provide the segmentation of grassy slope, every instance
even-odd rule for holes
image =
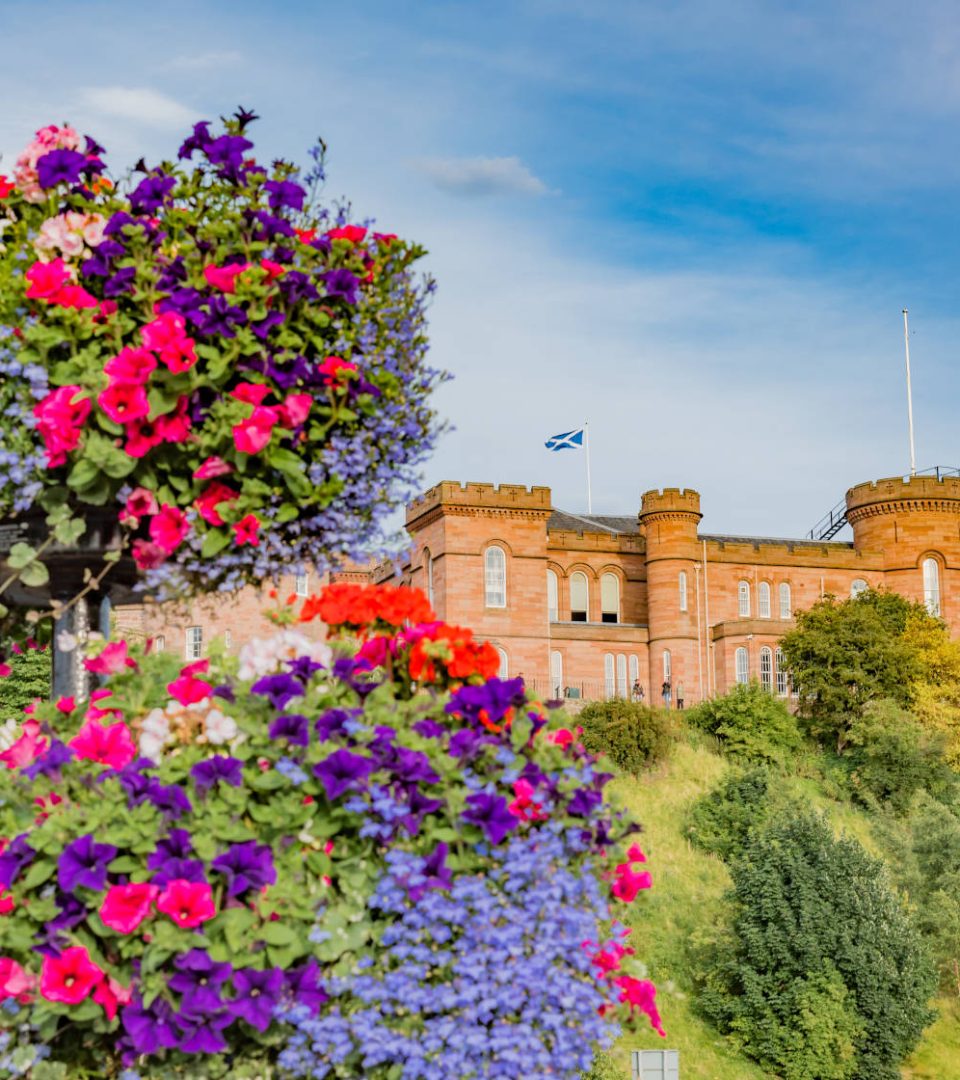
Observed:
[[[612,1055],[629,1078],[629,1050],[664,1047],[679,1050],[683,1080],[761,1080],[770,1076],[742,1056],[693,1010],[690,989],[685,947],[716,924],[729,877],[721,861],[692,847],[682,833],[689,804],[716,785],[728,767],[720,757],[706,749],[681,742],[675,746],[668,762],[643,778],[620,778],[613,784],[615,794],[643,824],[642,845],[647,853],[655,887],[635,903],[630,921],[634,928],[631,941],[658,986],[658,999],[668,1037],[662,1041],[650,1030],[622,1038]],[[930,1028],[902,1074],[906,1080],[960,1080],[960,1004],[942,1003],[940,1019]],[[836,828],[854,836],[875,854],[880,854],[866,815],[848,804],[828,799],[817,780],[796,776],[786,780],[797,795],[827,811]]]

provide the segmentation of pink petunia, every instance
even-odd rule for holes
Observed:
[[[344,377],[357,370],[357,365],[338,356],[328,356],[318,367],[318,371],[325,385],[330,386],[341,382]]]
[[[100,918],[106,926],[123,934],[131,934],[149,915],[152,907],[160,891],[158,886],[147,883],[133,883],[124,885],[111,885],[99,909]]]
[[[216,916],[216,908],[213,900],[211,887],[205,883],[196,883],[181,879],[174,879],[168,883],[157,901],[157,909],[166,914],[182,928],[193,928]]]
[[[137,519],[141,517],[156,514],[159,509],[155,493],[147,488],[141,486],[134,489],[127,498],[125,509],[128,514]]]
[[[181,674],[178,678],[167,685],[167,689],[171,696],[183,706],[188,706],[203,700],[211,695],[213,688],[210,683],[192,676]]]
[[[218,506],[232,502],[239,498],[239,493],[228,486],[218,481],[214,481],[198,497],[194,503],[201,517],[210,524],[216,526],[223,526],[225,522],[218,510]]]
[[[145,417],[150,413],[150,406],[144,386],[138,384],[117,382],[111,384],[97,396],[97,402],[106,415],[116,423],[122,424]]]
[[[107,977],[97,985],[92,999],[103,1007],[108,1020],[113,1020],[116,1015],[119,1006],[129,1004],[133,998],[133,986],[125,987],[111,977]]]
[[[244,382],[239,384],[229,392],[231,396],[237,400],[257,406],[262,404],[263,400],[271,393],[271,388],[265,384]]]
[[[209,285],[225,293],[234,293],[236,289],[236,280],[239,274],[248,268],[249,264],[245,263],[240,264],[234,263],[223,267],[207,266],[204,270],[204,277]]]
[[[26,293],[28,299],[44,299],[48,300],[61,290],[71,279],[71,272],[64,263],[63,259],[59,257],[48,262],[35,262],[26,272],[25,277],[29,284]]]
[[[96,674],[116,674],[121,672],[126,668],[137,668],[136,662],[127,655],[128,649],[126,641],[108,643],[98,656],[94,659],[84,659],[84,666],[87,670]]]
[[[45,446],[49,468],[65,464],[67,454],[79,445],[83,426],[91,410],[91,403],[81,387],[74,384],[58,388],[46,395],[33,409],[37,430]]]
[[[125,347],[105,364],[104,372],[110,377],[111,381],[138,384],[145,384],[148,380],[151,373],[156,369],[157,363],[153,353],[144,348]]]
[[[151,539],[168,555],[178,548],[191,529],[182,510],[165,503],[158,513],[151,518],[149,529]]]
[[[161,352],[165,349],[176,344],[186,336],[186,326],[184,317],[178,313],[167,312],[160,315],[151,322],[141,328],[141,339],[145,347],[156,352]]]
[[[68,284],[56,292],[53,296],[49,297],[49,303],[53,305],[77,310],[88,309],[94,309],[98,307],[98,302],[95,297],[80,285]]]
[[[20,768],[31,763],[47,749],[48,740],[40,734],[41,730],[40,724],[33,719],[24,721],[22,725],[22,734],[8,749],[0,753],[0,761],[10,769]]]
[[[40,993],[46,1000],[67,1004],[77,1004],[86,999],[97,985],[104,977],[104,973],[90,958],[86,948],[82,946],[75,946],[64,950],[57,956],[44,956],[42,965],[40,983]]]
[[[250,513],[238,522],[233,525],[237,545],[241,546],[248,543],[252,546],[259,546],[259,540],[258,531],[260,526],[260,522],[254,514]]]
[[[200,480],[210,479],[224,475],[228,475],[234,471],[233,466],[226,462],[221,458],[217,456],[210,456],[193,473],[194,478]]]
[[[137,566],[141,570],[147,570],[159,567],[166,561],[167,553],[159,544],[141,539],[136,539],[132,545],[132,555]]]
[[[311,395],[307,394],[290,394],[279,407],[280,421],[283,427],[293,429],[301,426],[306,420],[313,402]]]
[[[78,758],[89,760],[106,765],[115,770],[121,770],[136,757],[136,745],[125,723],[121,721],[105,726],[97,719],[90,719],[69,743]]]
[[[10,958],[2,957],[0,961],[0,999],[13,998],[22,998],[30,992],[36,985],[36,977],[25,971],[20,964]]]
[[[234,442],[237,450],[242,453],[253,454],[258,453],[268,445],[271,439],[273,429],[277,422],[278,416],[277,410],[270,407],[256,406],[250,417],[233,427]]]

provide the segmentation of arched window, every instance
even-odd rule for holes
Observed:
[[[771,648],[765,646],[760,649],[759,658],[761,685],[767,690],[772,692],[773,686],[773,654]]]
[[[857,578],[852,581],[850,588],[850,594],[851,598],[856,598],[868,589],[868,584],[863,578]]]
[[[638,657],[635,655],[630,655],[629,660],[629,677],[631,688],[632,689],[633,685],[639,681],[639,666]]]
[[[737,647],[735,654],[736,680],[737,684],[745,684],[749,682],[749,655],[746,647]]]
[[[618,623],[620,610],[619,579],[614,573],[604,573],[601,577],[600,585],[601,595],[601,617],[603,623]]]
[[[589,599],[588,579],[583,572],[574,572],[570,577],[570,597],[571,621],[584,622],[588,621]]]
[[[687,588],[687,575],[685,571],[680,571],[678,579],[679,593],[679,611],[684,612],[688,611]]]
[[[782,582],[779,586],[779,617],[784,620],[792,618],[792,609],[791,588],[788,583]]]
[[[627,663],[625,654],[617,654],[616,661],[617,697],[625,699],[628,697],[627,673]]]
[[[664,650],[663,655],[663,677],[664,681],[669,681],[672,676],[672,660],[670,650]]]
[[[558,579],[556,574],[553,570],[547,569],[547,593],[548,621],[553,622],[558,621]]]
[[[929,557],[923,560],[922,568],[924,593],[924,602],[929,613],[934,616],[940,616],[940,600],[939,565],[936,559]]]
[[[433,559],[429,549],[425,548],[423,552],[423,564],[427,597],[432,609],[434,606],[434,586]]]
[[[758,590],[758,613],[760,618],[771,619],[771,592],[769,582],[764,581],[759,583]]]
[[[506,607],[506,557],[502,547],[492,546],[485,551],[485,603],[487,607]]]
[[[751,613],[750,598],[750,586],[748,581],[742,580],[738,586],[738,615],[741,617],[749,617]]]
[[[499,663],[498,678],[503,679],[508,678],[509,670],[508,657],[506,651],[501,647],[495,646],[496,651],[499,658]]]
[[[606,699],[614,698],[616,689],[615,674],[615,663],[613,654],[604,654],[604,695]]]
[[[784,655],[781,648],[777,647],[775,654],[777,695],[784,697],[787,695],[787,672],[785,668]]]
[[[562,655],[559,651],[555,650],[551,652],[551,682],[554,698],[560,698],[563,696],[563,659]]]

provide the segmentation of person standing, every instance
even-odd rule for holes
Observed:
[[[669,709],[671,704],[672,687],[669,679],[667,679],[663,682],[661,690],[664,708]]]
[[[635,680],[632,689],[632,697],[634,702],[642,703],[644,699],[644,689],[639,680]]]
[[[676,706],[678,710],[682,710],[684,707],[684,690],[682,681],[678,681],[676,692]]]

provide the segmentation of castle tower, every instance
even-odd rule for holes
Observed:
[[[699,492],[690,489],[667,488],[644,492],[639,517],[640,530],[646,544],[646,560],[650,669],[648,679],[650,703],[659,703],[662,683],[669,674],[675,704],[677,685],[683,685],[685,702],[690,706],[699,698],[696,572],[700,557],[697,529],[701,517]]]
[[[919,601],[926,601],[931,610],[952,621],[960,612],[947,610],[950,597],[960,585],[960,478],[937,475],[887,478],[857,485],[846,493],[847,519],[852,526],[856,551],[879,553],[885,574],[885,587]]]

